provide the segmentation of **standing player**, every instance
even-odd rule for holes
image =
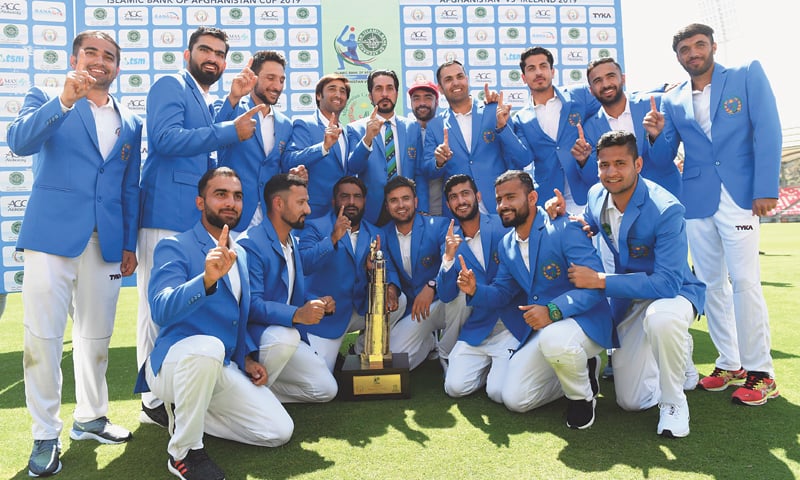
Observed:
[[[705,310],[711,338],[719,353],[714,371],[699,382],[698,387],[711,391],[721,391],[732,385],[740,386],[732,395],[733,402],[748,405],[761,405],[778,396],[770,348],[769,317],[761,286],[758,253],[760,217],[765,215],[777,205],[781,153],[781,130],[775,97],[760,63],[756,60],[742,67],[727,68],[713,61],[716,48],[711,27],[692,23],[673,36],[672,46],[679,62],[690,75],[690,80],[667,93],[662,100],[661,112],[648,112],[644,124],[654,145],[669,157],[674,157],[680,142],[684,143],[685,156],[681,202],[686,206],[687,230],[695,273],[707,286]]]
[[[88,30],[75,37],[70,61],[73,71],[68,73],[60,96],[52,98],[36,86],[27,93],[22,108],[8,130],[8,145],[18,155],[35,155],[38,168],[17,244],[25,253],[23,296],[25,334],[23,363],[27,406],[33,419],[34,444],[28,466],[30,475],[35,477],[56,474],[61,468],[60,460],[62,423],[59,417],[62,389],[61,365],[64,333],[68,314],[74,319],[72,339],[76,404],[70,437],[75,440],[93,439],[103,443],[122,443],[132,438],[131,432],[108,421],[108,390],[105,376],[121,278],[132,274],[137,266],[135,254],[139,199],[141,120],[121,106],[108,92],[119,71],[120,47],[107,33]]]

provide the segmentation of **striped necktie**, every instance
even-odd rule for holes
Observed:
[[[397,169],[394,138],[390,121],[385,121],[385,131],[384,136],[385,154],[387,165],[387,180],[393,178],[397,173]]]

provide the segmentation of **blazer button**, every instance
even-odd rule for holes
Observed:
[[[533,296],[533,300],[537,300],[540,298],[537,296]]]
[[[715,163],[716,166],[719,166],[720,164],[719,160],[718,162],[717,160]]]

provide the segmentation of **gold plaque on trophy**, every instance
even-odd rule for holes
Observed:
[[[340,397],[346,399],[375,399],[410,398],[408,353],[391,353],[389,346],[389,335],[390,331],[388,310],[386,304],[386,262],[381,251],[377,249],[376,242],[372,242],[370,252],[373,268],[370,274],[368,305],[365,321],[365,349],[361,355],[348,355],[341,369],[337,374]]]

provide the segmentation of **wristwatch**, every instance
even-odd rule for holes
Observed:
[[[430,280],[427,282],[427,286],[433,289],[434,293],[438,292],[437,291],[437,282],[434,280]]]
[[[556,304],[551,302],[546,305],[549,311],[549,318],[554,322],[558,321],[563,319],[563,315],[559,308]]]

